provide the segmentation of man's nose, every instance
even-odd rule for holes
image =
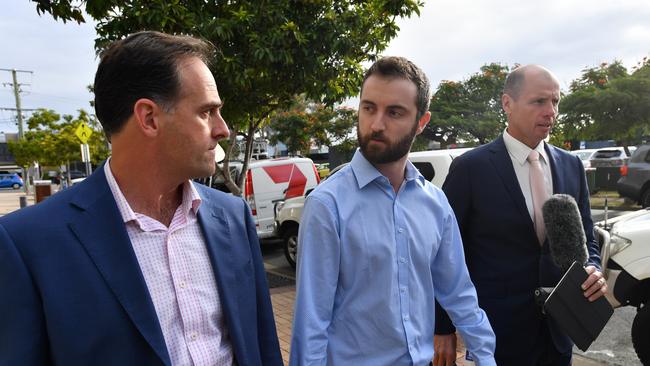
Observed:
[[[212,137],[219,140],[228,138],[230,134],[229,128],[226,122],[220,114],[217,114],[213,119],[212,133]]]
[[[556,117],[558,113],[558,104],[556,104],[551,101],[550,100],[547,104],[546,102],[544,113],[545,111],[545,115],[549,116]]]
[[[384,131],[386,126],[385,115],[382,113],[377,113],[373,118],[371,122],[371,130],[374,132],[379,132]]]

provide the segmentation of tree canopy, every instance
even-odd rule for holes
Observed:
[[[572,82],[569,93],[561,100],[560,110],[562,114],[557,127],[566,139],[581,140],[605,140],[614,139],[620,144],[625,146],[634,143],[650,133],[650,60],[645,58],[629,72],[619,60],[583,70],[581,77]]]
[[[95,131],[88,141],[92,164],[98,164],[105,159],[109,153],[106,140],[96,119],[82,109],[76,118],[71,115],[60,115],[52,110],[39,109],[27,121],[28,130],[24,133],[24,139],[16,142],[9,142],[9,148],[16,159],[18,165],[26,167],[37,161],[42,166],[58,166],[81,160],[80,143],[74,132],[82,121]]]
[[[419,14],[419,8],[424,4],[419,0],[325,0],[303,1],[278,0],[274,1],[242,0],[206,2],[202,1],[134,0],[126,2],[117,0],[36,0],[38,13],[50,13],[56,20],[85,22],[82,7],[97,23],[96,49],[100,51],[110,42],[140,30],[156,30],[174,34],[190,34],[211,41],[217,49],[211,68],[225,104],[223,114],[232,129],[247,138],[244,167],[245,172],[252,150],[253,136],[269,119],[271,112],[288,108],[295,95],[304,94],[309,99],[330,105],[357,94],[362,80],[362,62],[375,59],[396,35],[399,29],[396,23],[397,18]]]
[[[349,138],[356,124],[357,118],[356,110],[349,108],[337,108],[329,107],[321,103],[308,102],[303,98],[297,98],[295,103],[289,110],[280,112],[272,116],[269,126],[271,130],[270,143],[275,144],[282,142],[286,145],[290,154],[308,154],[312,144],[319,146],[330,146],[342,143]]]
[[[472,143],[485,144],[499,135],[505,127],[507,120],[501,106],[501,96],[504,82],[509,70],[508,66],[492,63],[481,67],[479,72],[473,74],[468,78],[462,81],[442,81],[433,96],[430,104],[431,120],[423,132],[423,137],[438,142],[443,146],[463,141]]]

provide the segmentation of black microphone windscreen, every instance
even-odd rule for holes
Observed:
[[[577,205],[573,197],[565,194],[554,194],[543,205],[542,210],[546,231],[547,238],[549,242],[550,252],[554,262],[565,273],[575,260],[583,265],[587,262],[588,256],[586,245],[586,238],[579,210]]]

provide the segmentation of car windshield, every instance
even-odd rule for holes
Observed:
[[[580,152],[575,152],[573,153],[577,156],[582,160],[589,160],[590,156],[594,153],[590,151],[578,151]]]

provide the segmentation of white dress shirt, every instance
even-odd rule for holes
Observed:
[[[505,130],[503,134],[504,143],[511,159],[519,185],[524,196],[526,204],[530,216],[534,221],[534,216],[533,201],[529,176],[530,164],[527,160],[528,156],[533,149],[513,137]],[[545,187],[549,197],[553,194],[552,172],[551,171],[548,157],[544,147],[543,139],[534,149],[540,154],[540,161],[544,173]]]

